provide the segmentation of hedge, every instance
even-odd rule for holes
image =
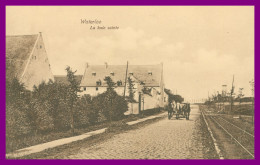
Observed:
[[[99,122],[109,121],[122,119],[124,116],[124,112],[128,111],[127,102],[124,97],[120,96],[112,89],[109,90],[95,97],[90,97],[89,95],[85,95],[77,99],[73,105],[70,105],[70,98],[69,87],[65,85],[55,83],[51,81],[47,83],[42,82],[39,86],[35,86],[33,91],[26,91],[23,84],[19,84],[18,80],[13,80],[13,82],[7,82],[7,87],[6,91],[7,95],[6,105],[6,137],[12,138],[16,138],[19,136],[28,134],[33,132],[38,133],[55,130],[58,131],[70,128],[72,121],[72,111],[73,113],[75,127],[83,127],[95,124]]]

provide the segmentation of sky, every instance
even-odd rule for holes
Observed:
[[[51,68],[54,75],[62,75],[66,74],[65,69],[67,65],[72,67],[79,74],[83,74],[86,62],[90,65],[102,65],[106,62],[112,65],[126,64],[128,60],[130,65],[146,65],[163,63],[165,87],[182,96],[187,100],[200,99],[206,98],[222,90],[222,85],[227,85],[227,90],[231,89],[232,79],[234,74],[235,93],[238,94],[238,89],[243,87],[243,92],[247,97],[252,95],[249,81],[254,78],[254,6],[22,6],[8,6],[6,9],[6,35],[21,35],[42,33]],[[81,20],[96,20],[100,24],[91,24],[81,23]],[[106,29],[89,29],[94,26],[106,27]],[[107,29],[112,26],[117,26],[119,29]]]

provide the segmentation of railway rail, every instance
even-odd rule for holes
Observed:
[[[254,135],[246,130],[236,125],[225,119],[219,115],[214,115],[207,113],[204,110],[203,112],[204,114],[218,126],[229,136],[230,136],[231,140],[233,141],[241,147],[243,151],[245,151],[250,158],[254,158]]]
[[[235,127],[240,130],[252,137],[254,138],[254,135],[253,134],[248,132],[247,130],[243,129],[236,125],[228,121],[222,117],[220,116],[217,117],[222,120],[226,123],[232,125],[234,127]]]

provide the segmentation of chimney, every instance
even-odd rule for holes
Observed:
[[[108,67],[108,65],[106,61],[105,64],[106,70]]]
[[[88,68],[89,65],[87,64],[89,63],[85,63],[85,68]]]

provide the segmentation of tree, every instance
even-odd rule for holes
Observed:
[[[55,82],[54,84],[52,80],[48,83],[43,82],[38,85],[39,86],[35,86],[34,85],[32,95],[34,96],[31,98],[30,105],[30,111],[28,114],[31,119],[32,126],[33,126],[35,131],[43,131],[52,130],[56,127],[55,120],[55,116],[52,114],[58,109],[56,105],[60,101],[55,98],[59,95],[55,92],[56,85],[55,87]]]
[[[9,103],[13,103],[18,101],[18,99],[22,99],[23,98],[26,91],[24,84],[19,82],[19,81],[16,77],[9,81],[6,81],[6,102]]]
[[[27,113],[29,110],[29,101],[31,97],[30,92],[25,89],[24,84],[19,82],[20,81],[16,78],[12,78],[14,79],[7,80],[6,83],[6,135],[7,141],[18,136],[19,136],[30,133],[32,129],[31,128],[30,120],[29,119]]]
[[[184,99],[181,95],[173,95],[173,100],[175,100],[177,102],[181,103],[185,100]]]
[[[67,78],[69,83],[68,94],[69,94],[68,101],[69,106],[70,110],[71,122],[71,130],[74,135],[74,107],[76,102],[78,98],[78,97],[77,93],[80,92],[80,88],[79,84],[76,79],[75,77],[75,73],[78,71],[72,71],[72,70],[68,65],[66,68],[67,74]]]
[[[104,80],[106,83],[108,87],[107,86],[107,91],[109,91],[113,90],[116,84],[115,81],[114,83],[110,76],[106,76]]]
[[[174,100],[176,102],[182,103],[184,100],[184,98],[180,95],[174,95],[170,89],[166,89],[166,87],[164,90],[165,92],[168,96],[168,100],[169,104]]]
[[[83,95],[79,100],[78,98],[77,107],[77,111],[75,113],[76,118],[76,122],[75,123],[79,126],[91,125],[97,122],[98,118],[98,113],[99,113],[98,109],[94,109],[93,106],[93,102],[90,95]]]
[[[104,80],[108,86],[107,89],[108,90],[99,96],[98,97],[104,101],[100,102],[105,105],[104,106],[103,112],[107,119],[109,119],[109,121],[116,120],[117,120],[123,117],[124,116],[124,112],[126,112],[128,108],[127,106],[127,102],[125,100],[123,96],[119,96],[114,89],[115,84],[112,79],[108,76],[104,78]]]
[[[105,100],[110,103],[110,105],[106,114],[107,114],[106,116],[108,117],[111,122],[112,118],[112,110],[113,112],[112,108],[113,100],[116,94],[116,91],[115,93],[114,88],[115,84],[111,78],[112,77],[106,76],[104,80],[106,83],[108,87],[107,86],[107,91],[105,92],[106,96],[105,94]]]

